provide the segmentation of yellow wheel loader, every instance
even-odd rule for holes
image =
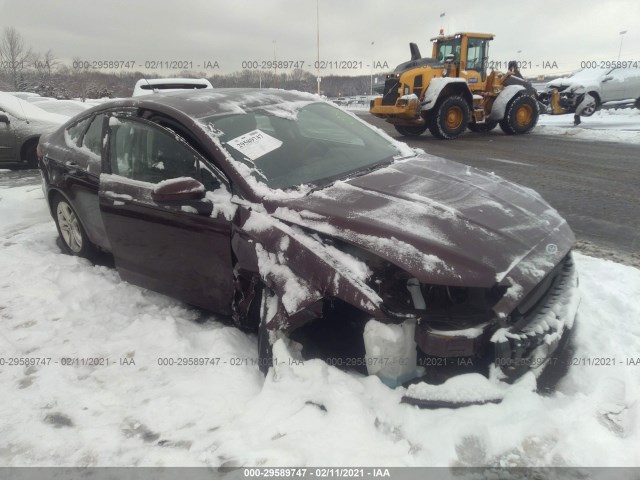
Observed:
[[[535,89],[526,81],[510,72],[504,73],[493,71],[487,75],[489,42],[495,37],[491,34],[471,33],[457,33],[449,36],[440,35],[431,39],[433,45],[431,58],[422,58],[416,43],[410,43],[411,60],[398,65],[392,74],[387,75],[383,95],[372,100],[370,106],[370,113],[394,125],[399,133],[406,136],[417,136],[429,129],[432,135],[441,139],[453,139],[461,135],[467,129],[478,132],[490,131],[499,124],[506,134],[525,134],[535,127],[540,113]]]

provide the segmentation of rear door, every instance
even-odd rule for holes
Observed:
[[[211,202],[207,211],[207,199],[165,202],[154,200],[154,193],[160,182],[177,178],[190,177],[203,182],[210,191],[220,189],[231,191],[222,173],[205,164],[199,154],[185,141],[173,132],[149,121],[133,117],[121,117],[111,116],[108,126],[108,147],[103,160],[103,173],[100,178],[100,208],[116,265],[121,277],[130,282],[180,299],[186,302],[224,314],[229,314],[233,289],[231,246],[231,219],[221,214],[211,215]]]

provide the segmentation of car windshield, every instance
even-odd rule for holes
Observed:
[[[203,122],[213,129],[224,147],[235,160],[250,167],[254,177],[271,188],[289,189],[304,184],[319,186],[327,185],[338,179],[357,174],[390,162],[400,153],[393,143],[357,119],[337,108],[325,103],[311,103],[301,108],[294,114],[278,115],[257,109],[247,113],[201,118]]]

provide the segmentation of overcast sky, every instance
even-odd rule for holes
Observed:
[[[43,52],[51,48],[59,59],[69,62],[75,57],[91,60],[135,60],[140,71],[145,61],[163,61],[184,60],[200,66],[206,61],[217,62],[220,68],[210,73],[228,73],[241,70],[245,60],[273,60],[274,56],[279,60],[305,61],[305,69],[312,70],[316,59],[316,0],[103,0],[99,2],[75,0],[0,0],[0,28],[11,26],[17,28],[34,50]],[[536,73],[568,72],[579,67],[582,60],[617,60],[623,29],[622,59],[640,60],[640,2],[636,0],[591,1],[587,0],[510,0],[505,2],[428,0],[402,2],[395,0],[319,0],[320,58],[331,62],[353,61],[364,64],[363,71],[333,69],[331,73],[348,74],[369,73],[372,59],[390,67],[409,59],[408,42],[418,42],[424,56],[431,55],[429,38],[436,35],[442,24],[447,33],[464,30],[496,34],[490,50],[490,58],[496,62],[518,59],[531,65]],[[559,67],[554,70],[542,70],[542,66],[554,63]]]

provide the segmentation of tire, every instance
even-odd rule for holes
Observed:
[[[269,331],[266,326],[267,321],[268,305],[276,296],[274,292],[266,286],[261,289],[262,295],[260,300],[260,322],[258,330],[258,354],[259,368],[262,373],[266,375],[273,362],[273,346],[270,340]]]
[[[38,169],[37,146],[37,142],[33,142],[26,147],[25,153],[26,167],[32,169]]]
[[[533,96],[526,94],[521,94],[510,101],[506,109],[504,118],[500,122],[500,126],[504,133],[511,135],[514,134],[525,134],[530,132],[536,125],[539,117],[539,111],[537,101]]]
[[[461,135],[466,130],[470,114],[469,106],[462,96],[452,96],[442,99],[435,107],[429,123],[430,133],[436,138],[449,140],[454,139]]]
[[[60,196],[56,196],[53,205],[53,210],[54,218],[61,242],[62,250],[67,254],[91,259],[96,252],[95,248],[91,243],[81,223],[77,214],[68,201]]]
[[[423,125],[409,125],[411,126],[393,125],[398,133],[404,136],[412,137],[416,137],[422,135],[427,129],[427,125],[421,126]]]
[[[467,128],[473,132],[481,133],[485,133],[490,131],[494,129],[498,124],[498,122],[493,120],[488,120],[482,124],[474,123],[470,123]]]
[[[601,103],[598,96],[595,92],[589,92],[589,96],[590,95],[594,98],[595,104],[593,107],[584,109],[582,113],[580,115],[585,117],[589,117],[593,115],[594,113],[600,109]]]

